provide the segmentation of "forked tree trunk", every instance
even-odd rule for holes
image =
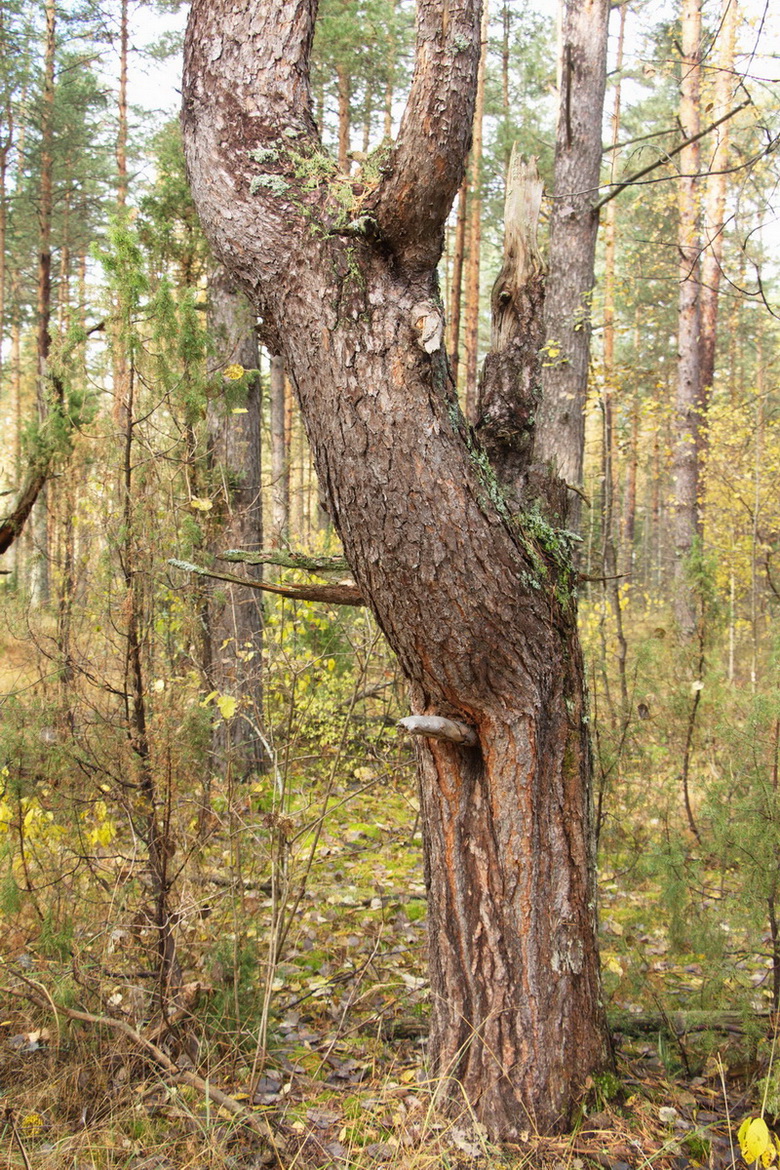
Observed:
[[[372,193],[346,215],[324,178],[316,189],[300,181],[301,157],[316,156],[316,174],[324,162],[311,114],[307,67],[316,7],[312,0],[272,0],[259,7],[250,0],[194,0],[187,37],[183,117],[188,168],[201,219],[219,255],[255,298],[270,347],[282,352],[299,400],[321,483],[355,577],[401,663],[415,714],[445,716],[475,729],[476,745],[418,739],[429,914],[432,1011],[430,1053],[445,1098],[456,1108],[466,1100],[493,1137],[510,1139],[531,1128],[565,1124],[587,1077],[604,1059],[604,1032],[599,997],[590,819],[590,769],[581,661],[565,546],[557,532],[530,506],[511,519],[494,476],[464,425],[448,375],[436,278],[445,220],[462,178],[470,134],[479,49],[480,0],[451,4],[419,0],[417,62],[407,109],[386,172]]]

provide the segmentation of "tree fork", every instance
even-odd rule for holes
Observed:
[[[259,7],[248,0],[194,0],[186,42],[183,123],[189,174],[202,223],[219,255],[252,295],[272,344],[282,353],[301,408],[322,489],[356,583],[400,660],[415,716],[440,716],[474,729],[473,747],[417,735],[429,918],[432,1013],[429,1055],[445,1101],[456,1111],[466,1102],[493,1138],[513,1140],[532,1125],[541,1130],[566,1124],[588,1077],[605,1060],[606,1036],[600,1000],[594,905],[589,748],[575,609],[556,531],[525,515],[516,529],[486,458],[461,417],[447,370],[436,276],[447,215],[463,176],[474,104],[481,9],[479,0],[449,2],[419,0],[416,67],[406,111],[384,173],[359,213],[370,217],[371,231],[343,236],[344,216],[328,181],[303,186],[294,157],[321,151],[311,113],[307,65],[316,6],[311,0],[272,0]]]

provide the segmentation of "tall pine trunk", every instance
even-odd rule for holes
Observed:
[[[52,405],[48,380],[48,366],[51,341],[51,268],[52,262],[51,241],[53,202],[53,114],[55,87],[56,11],[54,0],[47,0],[45,7],[46,33],[40,131],[41,141],[41,165],[39,185],[39,233],[38,238],[36,379],[39,426],[45,425]],[[45,481],[38,491],[33,514],[33,536],[34,552],[31,565],[30,596],[32,605],[45,605],[50,597],[49,556],[48,490]]]
[[[673,459],[674,505],[674,595],[676,620],[683,636],[693,635],[697,622],[697,601],[690,574],[690,558],[701,531],[699,504],[702,409],[700,285],[700,214],[697,181],[699,171],[700,145],[691,141],[681,152],[678,197],[679,304],[678,311],[678,373],[675,406]],[[680,125],[685,138],[690,139],[699,133],[700,125],[701,17],[701,0],[681,0],[682,42],[680,103]]]
[[[465,415],[470,422],[474,420],[476,411],[479,345],[482,204],[482,156],[485,80],[485,62],[487,43],[489,8],[489,0],[484,0],[480,33],[481,50],[477,81],[468,189],[468,231],[465,285],[464,328]]]

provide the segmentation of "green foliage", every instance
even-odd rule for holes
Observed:
[[[178,282],[185,287],[195,287],[205,275],[209,261],[209,251],[195,209],[186,175],[179,121],[168,122],[156,136],[152,146],[156,167],[156,177],[153,185],[141,198],[137,229],[139,238],[156,272],[160,274],[172,269]]]

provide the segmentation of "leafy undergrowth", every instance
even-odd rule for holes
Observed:
[[[780,1115],[780,1086],[772,1053],[772,962],[764,899],[751,902],[728,849],[705,849],[680,826],[671,713],[641,720],[623,746],[620,784],[612,784],[601,845],[601,942],[605,999],[615,1041],[616,1072],[593,1079],[570,1134],[542,1139],[531,1130],[512,1146],[492,1148],[470,1115],[442,1119],[427,1067],[426,903],[413,760],[393,728],[402,709],[392,667],[374,654],[375,634],[368,625],[339,626],[303,609],[292,632],[280,626],[278,655],[267,674],[268,735],[280,747],[266,773],[239,784],[228,773],[203,781],[211,720],[235,718],[235,705],[206,694],[184,667],[151,675],[149,733],[169,863],[165,913],[177,954],[164,995],[158,981],[161,930],[142,808],[126,794],[127,739],[102,691],[85,675],[78,704],[70,693],[69,734],[63,735],[57,682],[14,693],[2,710],[3,781],[0,802],[0,1091],[6,1112],[0,1124],[0,1156],[7,1167],[141,1170],[362,1167],[536,1167],[546,1170],[722,1167],[744,1165],[737,1132],[745,1119]],[[768,1162],[779,1149],[768,1137],[756,1157]],[[765,1135],[759,1124],[747,1149],[752,1157]]]

